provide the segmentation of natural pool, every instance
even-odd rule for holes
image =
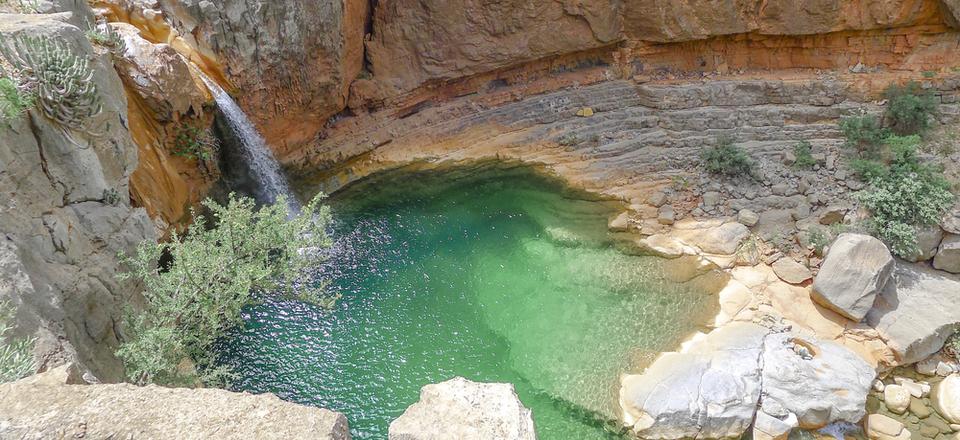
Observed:
[[[523,403],[530,408],[541,440],[613,438],[613,430],[620,373],[638,369],[658,352],[673,348],[699,324],[714,314],[716,299],[660,280],[660,261],[655,258],[628,256],[612,248],[606,224],[617,206],[568,189],[526,167],[487,164],[442,171],[409,169],[387,172],[348,186],[330,199],[337,221],[333,231],[337,243],[329,262],[320,269],[343,296],[330,312],[296,302],[271,302],[245,311],[246,325],[224,346],[222,360],[240,373],[234,388],[254,392],[272,392],[284,399],[341,411],[347,416],[354,438],[385,439],[389,423],[417,400],[421,386],[461,376],[478,382],[513,382]]]

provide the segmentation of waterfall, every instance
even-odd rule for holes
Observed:
[[[274,203],[280,195],[286,195],[289,213],[294,214],[300,212],[300,205],[293,193],[282,171],[278,162],[262,137],[247,116],[231,97],[214,81],[201,73],[201,77],[213,95],[230,129],[238,140],[243,150],[241,155],[249,168],[257,186],[257,197],[260,202],[269,203]]]

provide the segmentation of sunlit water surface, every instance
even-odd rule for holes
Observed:
[[[338,223],[333,227],[336,244],[330,261],[320,269],[343,297],[330,312],[297,302],[271,302],[247,310],[245,327],[223,345],[222,359],[240,374],[234,388],[254,392],[272,392],[286,400],[337,410],[347,415],[354,439],[385,439],[389,423],[418,399],[420,387],[460,376],[476,381],[513,383],[523,403],[532,410],[540,439],[594,439],[615,437],[616,399],[619,373],[635,370],[661,350],[671,349],[712,313],[715,299],[660,281],[657,259],[624,255],[609,245],[607,220],[615,206],[569,190],[527,168],[489,165],[442,172],[403,170],[385,173],[347,187],[330,200]]]

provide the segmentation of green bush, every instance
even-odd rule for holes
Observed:
[[[888,136],[888,131],[883,128],[880,121],[877,117],[868,115],[842,118],[840,124],[840,129],[846,140],[845,146],[857,153],[870,159],[878,154],[878,149],[884,138]]]
[[[919,136],[892,137],[886,142],[892,156],[885,172],[872,178],[868,189],[857,194],[863,206],[870,210],[872,216],[869,223],[871,229],[876,236],[889,244],[893,252],[899,256],[908,256],[917,251],[917,227],[935,224],[939,221],[945,211],[951,207],[954,201],[954,196],[950,191],[951,185],[943,175],[939,167],[923,163],[917,155]]]
[[[813,168],[816,162],[812,156],[812,146],[808,141],[804,140],[794,146],[794,153],[796,160],[793,165],[794,168],[804,170],[808,170]]]
[[[9,333],[12,329],[13,309],[7,301],[0,301],[0,383],[13,381],[33,373],[36,367],[32,354],[34,339],[12,339]]]
[[[822,257],[826,248],[830,244],[830,239],[824,231],[818,227],[813,227],[807,233],[807,240],[816,255]]]
[[[26,111],[29,107],[33,105],[33,97],[28,93],[21,91],[17,84],[13,79],[6,77],[0,77],[0,121],[7,122],[17,117]]]
[[[174,235],[168,243],[143,242],[132,257],[120,255],[128,270],[120,275],[121,279],[135,279],[142,283],[146,305],[140,314],[128,313],[125,324],[126,337],[116,354],[124,362],[128,376],[134,383],[189,384],[199,380],[208,385],[224,385],[232,375],[226,367],[216,365],[212,348],[214,343],[242,321],[241,312],[244,307],[271,297],[302,300],[321,305],[331,305],[336,297],[325,294],[323,286],[307,287],[317,283],[301,283],[304,272],[324,258],[322,251],[331,245],[326,229],[330,216],[328,208],[319,204],[323,196],[318,196],[295,217],[288,220],[287,203],[282,197],[273,205],[256,209],[252,199],[231,196],[226,207],[209,200],[203,202],[212,214],[212,221],[199,215],[184,237]],[[179,367],[187,358],[198,368],[196,373]],[[159,264],[164,254],[171,260],[168,264]]]
[[[903,86],[892,85],[885,90],[884,96],[888,101],[886,115],[891,122],[891,128],[896,134],[903,135],[922,134],[930,127],[931,117],[936,110],[937,103],[936,99],[931,92],[922,89],[919,83],[912,81]]]
[[[715,174],[722,174],[730,176],[752,176],[754,163],[745,150],[734,145],[731,139],[722,137],[717,140],[716,145],[703,151],[701,156],[704,166],[708,172]]]
[[[209,129],[203,129],[193,125],[184,125],[178,129],[174,142],[174,147],[172,154],[176,156],[184,157],[191,160],[199,160],[206,161],[212,159],[219,149],[219,141]]]

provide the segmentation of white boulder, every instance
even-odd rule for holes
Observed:
[[[813,297],[815,301],[858,323],[866,315],[873,305],[876,296],[887,282],[894,268],[894,260],[886,246],[876,238],[861,234],[844,233],[840,235],[830,247],[829,251],[813,284]]]
[[[945,378],[934,387],[931,396],[931,402],[935,410],[947,421],[955,424],[960,423],[960,375],[956,374],[952,374]]]
[[[420,399],[390,424],[388,434],[389,440],[429,440],[452,439],[475,440],[536,440],[536,435],[531,411],[523,406],[515,392],[512,384],[472,382],[460,376],[442,383],[427,385],[421,389]]]
[[[891,384],[884,388],[884,402],[887,408],[892,412],[898,414],[902,414],[906,412],[911,400],[911,395],[909,391],[900,385]]]

